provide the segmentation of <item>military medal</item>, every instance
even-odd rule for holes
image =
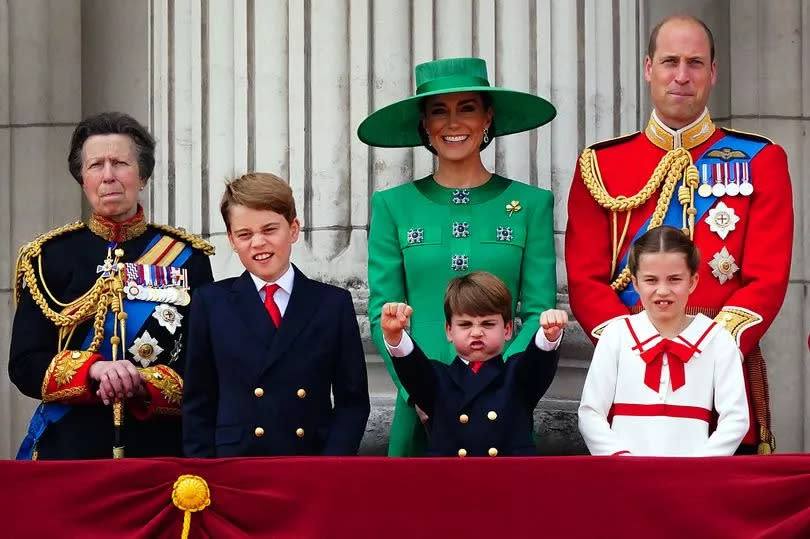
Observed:
[[[125,290],[128,300],[136,300],[177,305],[187,305],[190,300],[188,293],[188,272],[186,268],[128,263],[124,265],[126,283]]]
[[[726,187],[726,191],[729,196],[737,196],[739,193],[739,181],[741,173],[741,163],[736,161],[733,165],[734,176],[733,180],[729,179],[729,181]]]
[[[710,184],[709,165],[703,162],[701,169],[701,184],[698,189],[698,195],[704,198],[711,196],[712,192],[712,188]]]
[[[716,163],[713,165],[714,171],[714,179],[715,183],[712,187],[712,195],[719,198],[725,195],[726,191],[724,183],[725,182],[725,178],[723,174],[724,168],[722,163]]]
[[[157,339],[152,338],[147,330],[140,337],[136,338],[132,345],[128,350],[133,354],[133,359],[141,364],[142,367],[147,367],[152,363],[157,360],[158,356],[163,352],[163,348],[159,346]]]
[[[155,311],[152,313],[152,317],[158,320],[159,325],[167,329],[170,333],[174,335],[176,331],[181,325],[181,320],[183,319],[183,315],[178,312],[177,308],[172,305],[164,304],[160,304],[155,307]]]
[[[736,215],[734,209],[727,206],[724,202],[720,201],[717,205],[709,210],[709,214],[705,221],[710,227],[710,230],[718,234],[721,239],[725,239],[729,233],[735,229],[736,223],[740,221],[740,217]]]
[[[712,260],[708,262],[712,270],[712,274],[719,280],[720,284],[723,284],[732,278],[735,272],[739,270],[739,269],[733,256],[728,251],[725,245],[721,250],[721,251],[714,254]]]
[[[743,181],[740,186],[740,193],[744,196],[749,196],[753,193],[754,189],[750,179],[749,172],[749,162],[742,162],[742,171]]]

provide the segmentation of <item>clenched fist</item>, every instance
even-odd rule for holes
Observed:
[[[568,316],[566,311],[555,309],[550,309],[540,314],[540,325],[545,335],[546,339],[550,342],[556,341],[563,329],[567,326],[568,320]]]
[[[401,340],[403,330],[408,326],[413,309],[405,303],[399,303],[391,302],[383,305],[381,315],[381,328],[385,342],[392,346],[398,346]]]

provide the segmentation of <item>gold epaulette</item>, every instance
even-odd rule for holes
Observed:
[[[595,150],[604,148],[618,144],[629,140],[633,138],[641,133],[641,131],[635,131],[635,132],[597,142],[587,147],[589,149]]]
[[[775,144],[772,140],[762,135],[754,133],[739,130],[727,127],[720,127],[725,132],[738,136],[742,138],[753,140],[760,142],[764,142],[770,144]]]
[[[15,265],[14,292],[15,308],[19,301],[23,283],[26,278],[35,278],[31,259],[40,257],[43,245],[50,240],[61,235],[81,229],[87,226],[83,222],[77,221],[52,230],[42,234],[33,240],[20,247]]]
[[[194,234],[188,232],[184,229],[161,224],[150,223],[150,226],[157,229],[171,234],[189,243],[192,247],[201,251],[206,255],[210,256],[215,254],[215,247],[205,240]]]

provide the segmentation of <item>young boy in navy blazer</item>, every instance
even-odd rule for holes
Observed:
[[[347,290],[309,279],[290,262],[291,247],[298,239],[300,227],[291,190],[287,183],[272,174],[250,173],[227,183],[220,207],[230,243],[246,270],[241,276],[213,283],[198,290],[191,308],[183,408],[183,438],[185,454],[190,457],[219,457],[277,455],[354,455],[358,450],[370,409],[364,353],[351,296]]]
[[[539,400],[550,385],[556,371],[562,330],[567,324],[567,314],[560,310],[547,310],[540,315],[540,328],[524,352],[502,359],[503,344],[512,337],[511,294],[503,282],[492,274],[478,271],[451,280],[447,288],[444,304],[447,339],[454,344],[457,356],[450,364],[428,359],[405,331],[413,309],[405,303],[386,303],[382,309],[381,324],[384,340],[400,380],[413,402],[427,414],[428,442],[427,456],[514,456],[537,455],[533,432],[533,412]]]

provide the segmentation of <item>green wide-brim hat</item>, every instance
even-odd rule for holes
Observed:
[[[479,58],[449,58],[420,64],[415,67],[416,95],[389,105],[369,115],[360,125],[357,132],[361,141],[371,146],[384,147],[406,147],[421,146],[423,143],[418,131],[421,118],[420,101],[429,96],[459,92],[486,92],[491,96],[495,131],[488,132],[490,137],[500,136],[526,131],[548,123],[556,116],[556,109],[549,101],[532,94],[490,86],[485,61]]]

